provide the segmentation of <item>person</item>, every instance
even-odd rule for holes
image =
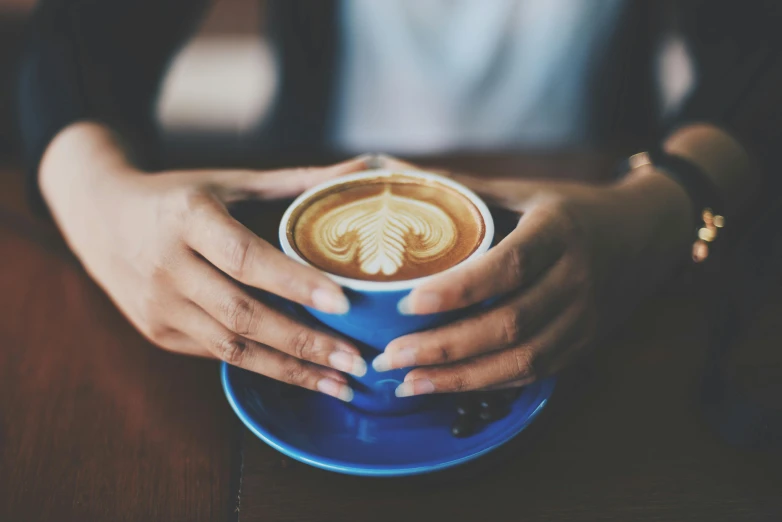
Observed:
[[[492,306],[452,324],[396,339],[373,364],[377,370],[415,366],[397,392],[400,396],[521,386],[558,371],[604,337],[692,251],[696,227],[715,232],[714,218],[701,222],[705,205],[718,206],[729,224],[745,213],[758,193],[774,185],[775,152],[782,136],[780,7],[773,1],[648,2],[567,0],[530,0],[482,2],[429,0],[314,2],[269,0],[267,20],[282,76],[273,116],[263,136],[268,149],[316,147],[342,150],[444,151],[476,146],[484,150],[583,144],[608,134],[653,126],[642,117],[650,102],[636,93],[651,89],[650,65],[656,25],[670,7],[694,62],[695,85],[648,145],[658,151],[652,159],[609,186],[460,176],[490,202],[523,213],[516,229],[480,260],[424,284],[410,295],[408,312],[417,314],[440,312],[499,297]],[[331,166],[268,171],[235,170],[161,171],[155,156],[154,100],[169,57],[196,24],[207,2],[192,0],[41,1],[20,67],[18,107],[33,196],[39,195],[81,263],[140,332],[162,348],[186,354],[214,357],[270,377],[349,400],[353,395],[342,372],[361,374],[367,369],[351,342],[310,328],[251,297],[243,288],[255,287],[331,313],[344,313],[350,305],[339,287],[318,271],[295,263],[231,218],[225,205],[242,198],[270,199],[292,196],[321,181],[368,167],[363,156]]]

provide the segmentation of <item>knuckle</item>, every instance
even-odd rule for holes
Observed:
[[[554,198],[541,205],[540,212],[541,216],[547,225],[558,231],[560,236],[565,237],[571,240],[576,240],[581,237],[581,232],[579,221],[576,216],[576,212],[572,205],[562,198]]]
[[[171,276],[171,264],[170,259],[164,256],[154,261],[150,269],[150,278],[154,283],[159,284],[168,281]]]
[[[182,251],[175,243],[169,243],[159,246],[154,257],[147,262],[147,267],[146,272],[150,280],[155,284],[152,291],[156,292],[155,288],[161,286],[156,283],[168,282],[175,276],[177,267],[183,258]]]
[[[451,355],[449,350],[447,346],[441,344],[436,347],[437,349],[437,357],[438,361],[436,362],[446,363],[451,360]]]
[[[540,205],[539,210],[545,217],[552,219],[558,219],[567,213],[566,208],[566,203],[562,197],[558,196],[553,196],[548,198]]]
[[[210,196],[201,190],[192,187],[184,190],[175,192],[172,196],[181,203],[173,205],[180,210],[174,214],[182,221],[190,221],[194,218],[203,217],[211,212],[213,205],[213,201]]]
[[[236,366],[241,366],[247,349],[247,341],[237,336],[231,336],[220,338],[215,341],[213,349],[218,358],[229,364]]]
[[[144,335],[153,343],[156,345],[161,346],[167,343],[173,330],[167,325],[158,321],[154,321],[146,323],[139,328]]]
[[[514,282],[518,282],[522,281],[524,273],[524,254],[519,248],[514,248],[510,250],[506,266],[507,273],[510,281]]]
[[[452,294],[456,302],[464,304],[472,302],[475,292],[474,288],[466,282],[460,282],[454,284],[452,288]]]
[[[437,338],[431,339],[424,338],[418,342],[420,347],[416,358],[419,363],[428,364],[440,364],[450,362],[453,358],[450,347],[444,342]]]
[[[282,380],[287,383],[299,385],[305,383],[308,373],[304,365],[295,361],[293,361],[286,365],[282,374]]]
[[[517,378],[530,378],[535,379],[537,376],[537,370],[536,366],[537,362],[536,357],[533,351],[526,347],[519,347],[512,350],[513,360],[513,372]]]
[[[163,302],[163,296],[159,290],[157,285],[153,285],[147,290],[142,292],[141,300],[138,304],[138,309],[141,319],[141,323],[148,329],[155,328],[163,322],[161,319],[162,316],[161,311],[165,309]]]
[[[314,354],[316,346],[317,338],[316,334],[310,330],[302,328],[296,331],[291,340],[291,347],[292,353],[296,358],[304,360],[311,359]]]
[[[449,386],[452,391],[457,392],[462,392],[467,391],[471,389],[471,380],[466,372],[462,371],[453,374],[450,380]]]
[[[518,314],[515,310],[507,309],[501,316],[501,320],[503,340],[505,344],[512,344],[519,340],[522,332],[521,322]]]
[[[243,279],[247,272],[247,268],[250,263],[252,243],[249,238],[238,234],[228,238],[225,247],[225,257],[229,274],[236,279]]]
[[[556,219],[556,224],[560,229],[564,236],[574,240],[583,237],[583,231],[580,224],[581,220],[577,219],[576,212],[572,206],[561,200],[557,200],[551,215]]]
[[[221,307],[227,326],[234,332],[241,335],[249,334],[253,330],[253,326],[256,322],[257,308],[249,298],[241,295],[234,295],[227,299]]]

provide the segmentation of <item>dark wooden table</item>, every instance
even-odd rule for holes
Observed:
[[[684,275],[647,302],[608,345],[600,347],[594,357],[566,374],[544,414],[532,427],[492,457],[443,475],[405,479],[361,479],[319,471],[287,458],[261,443],[235,420],[220,389],[216,363],[170,355],[151,346],[137,334],[78,265],[51,226],[32,217],[23,202],[19,169],[0,170],[0,467],[0,521],[326,521],[474,520],[505,521],[687,521],[782,520],[782,452],[740,450],[723,443],[702,419],[699,392],[708,349],[706,299],[702,284]],[[610,157],[576,154],[485,159],[457,158],[445,163],[466,170],[480,169],[487,173],[589,177],[609,170]],[[779,347],[782,300],[773,291],[748,342],[751,353],[782,365]]]

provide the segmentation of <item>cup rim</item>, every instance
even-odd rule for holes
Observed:
[[[443,176],[422,170],[412,169],[374,169],[343,176],[318,184],[299,195],[288,207],[282,217],[278,231],[280,244],[284,253],[293,259],[305,265],[315,268],[343,287],[358,291],[373,292],[393,292],[410,290],[433,278],[458,268],[486,253],[491,245],[494,237],[494,222],[488,207],[478,195],[462,184]],[[287,224],[292,215],[301,204],[313,196],[332,187],[353,181],[381,177],[390,177],[394,175],[402,175],[440,183],[462,194],[477,208],[484,222],[485,231],[483,239],[473,253],[458,263],[440,272],[418,278],[398,281],[370,281],[350,278],[330,273],[315,266],[302,257],[290,243],[287,232]]]

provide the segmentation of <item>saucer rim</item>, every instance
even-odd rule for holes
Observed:
[[[522,424],[511,429],[496,442],[482,449],[461,457],[437,463],[412,466],[406,465],[401,466],[368,464],[360,466],[351,465],[326,457],[317,456],[307,451],[296,448],[267,433],[257,425],[253,418],[235,399],[236,393],[228,377],[231,366],[223,361],[220,366],[221,383],[225,395],[231,407],[241,421],[254,435],[277,451],[295,460],[323,470],[349,475],[371,477],[396,477],[420,475],[440,471],[461,465],[479,458],[507,443],[526,429],[537,417],[547,404],[556,386],[556,377],[547,378],[548,386],[543,398],[526,418]]]

